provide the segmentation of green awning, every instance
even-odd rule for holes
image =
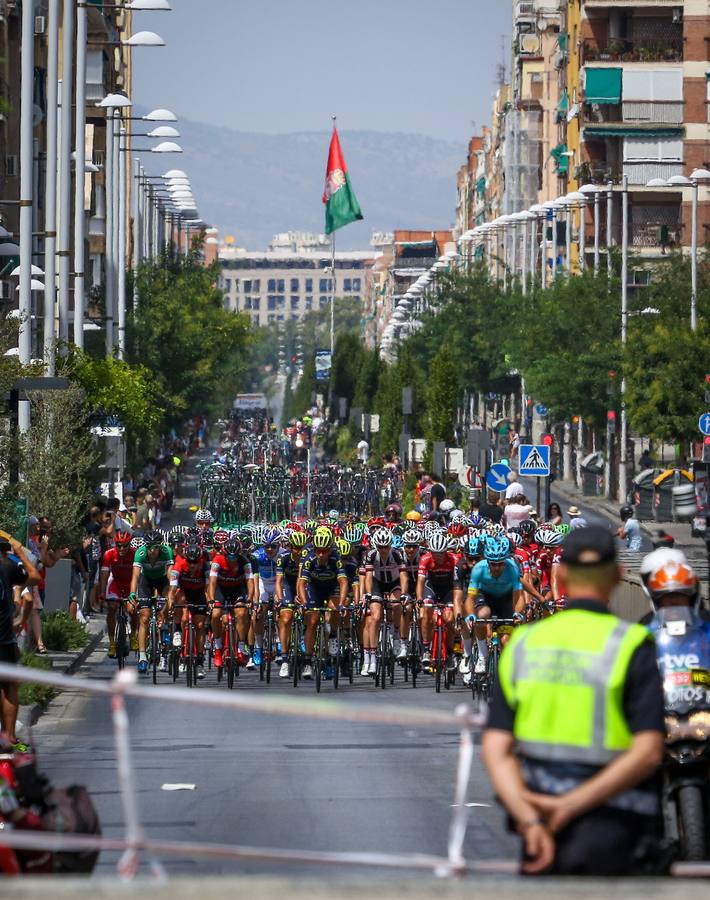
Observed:
[[[560,33],[558,36],[558,45],[561,52],[566,52],[568,45],[568,35],[565,33]]]
[[[485,176],[481,176],[477,181],[475,187],[476,192],[479,196],[483,196],[485,194],[486,186],[486,180]]]
[[[656,127],[652,128],[634,127],[625,126],[616,128],[601,125],[599,126],[588,126],[584,128],[583,136],[585,140],[589,138],[616,137],[648,137],[652,138],[671,137],[682,137],[685,130],[681,127]]]
[[[585,102],[599,104],[617,104],[621,102],[622,86],[622,68],[593,68],[585,67]]]
[[[569,156],[566,155],[568,147],[565,143],[559,144],[550,151],[550,155],[555,161],[558,174],[565,174],[568,172],[569,164]]]
[[[566,115],[569,109],[569,100],[567,90],[564,88],[557,107],[557,111],[562,115]]]

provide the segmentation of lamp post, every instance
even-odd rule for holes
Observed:
[[[607,184],[607,197],[606,224],[607,266],[608,276],[611,277],[612,267],[612,253],[611,255],[612,241],[613,213],[613,183],[610,179]]]
[[[85,210],[86,130],[86,66],[87,44],[87,9],[85,3],[80,2],[77,6],[76,33],[76,84],[75,107],[75,180],[74,221],[74,344],[82,349],[84,345],[85,273]]]
[[[20,234],[19,313],[20,317],[18,345],[20,363],[24,366],[29,364],[31,359],[32,295],[31,285],[33,194],[33,95],[34,73],[34,5],[26,1],[22,6],[21,63],[20,164]],[[28,401],[20,401],[18,405],[18,429],[25,433],[30,427],[30,406]]]
[[[599,216],[600,208],[599,197],[601,188],[594,184],[589,183],[580,187],[579,191],[587,198],[593,195],[594,201],[594,272],[597,276],[599,270],[600,254],[600,220]]]
[[[58,308],[59,327],[58,334],[60,341],[67,342],[69,334],[69,314],[71,231],[71,174],[72,130],[73,80],[75,2],[67,0],[63,5],[62,36],[62,71],[61,94],[60,134],[58,163],[59,177],[59,210],[57,248],[59,277]],[[80,158],[84,158],[83,147]]]
[[[58,86],[59,0],[48,0],[47,63],[46,165],[45,180],[45,218],[44,267],[45,273],[43,319],[43,351],[47,374],[53,377],[55,370],[55,316],[56,292],[57,164]]]
[[[622,252],[621,275],[621,335],[622,353],[627,343],[628,310],[628,177],[625,173],[622,179]],[[624,374],[621,381],[620,441],[619,468],[619,499],[621,503],[625,503],[627,494],[627,426],[626,401],[626,379]]]

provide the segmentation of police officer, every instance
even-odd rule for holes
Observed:
[[[663,696],[651,635],[644,626],[624,622],[609,612],[609,599],[620,578],[613,535],[598,526],[573,531],[564,542],[561,573],[569,602],[567,610],[516,631],[502,655],[481,753],[496,792],[524,841],[523,872],[533,873],[617,875],[648,871],[648,859],[656,859],[661,826],[657,786],[653,776],[663,756],[664,733]]]

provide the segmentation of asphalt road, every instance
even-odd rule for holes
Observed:
[[[459,739],[457,729],[412,729],[317,719],[268,716],[257,712],[234,715],[205,707],[129,701],[133,769],[142,820],[148,835],[177,840],[236,843],[274,848],[446,854],[448,828],[452,809]],[[59,695],[33,730],[33,740],[41,755],[42,766],[57,784],[85,783],[96,801],[105,835],[121,836],[123,823],[108,701],[78,692]],[[479,860],[515,858],[517,839],[508,834],[479,759],[477,738],[468,800],[470,804],[465,856]],[[405,684],[398,669],[395,687],[382,691],[369,679],[356,678],[354,685],[342,685],[336,695],[347,704],[390,704],[451,710],[472,696],[460,683],[437,696],[428,675],[415,690]],[[298,864],[273,865],[166,859],[167,872],[195,875],[236,873],[321,875],[320,870]],[[295,691],[289,682],[260,683],[258,673],[241,672],[236,689],[254,695],[284,694],[315,697],[315,684],[305,682]],[[76,677],[108,680],[115,674],[116,664],[105,656],[106,643],[92,655]],[[194,498],[194,479],[189,475],[183,480],[183,497],[165,525],[187,521]],[[98,860],[97,875],[110,875],[119,855],[107,852]],[[195,689],[196,696],[207,687],[227,691],[225,682],[218,686],[214,670]],[[192,791],[164,791],[164,783],[194,783]],[[321,696],[334,697],[333,682],[327,682]],[[328,875],[345,879],[353,874],[344,868]]]

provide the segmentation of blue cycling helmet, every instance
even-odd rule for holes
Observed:
[[[263,530],[262,542],[264,547],[276,545],[280,543],[281,539],[281,534],[278,528],[268,527]]]
[[[511,544],[507,536],[502,535],[500,536],[488,536],[485,541],[484,552],[485,559],[490,562],[502,562],[510,556]]]
[[[403,545],[403,540],[400,535],[394,534],[392,540],[392,549],[401,549]]]
[[[483,518],[479,515],[475,513],[469,516],[468,519],[469,524],[474,528],[478,529],[479,527],[483,527],[484,523]]]
[[[483,555],[483,549],[485,545],[485,537],[481,535],[475,534],[468,538],[466,549],[467,555],[479,557]]]

